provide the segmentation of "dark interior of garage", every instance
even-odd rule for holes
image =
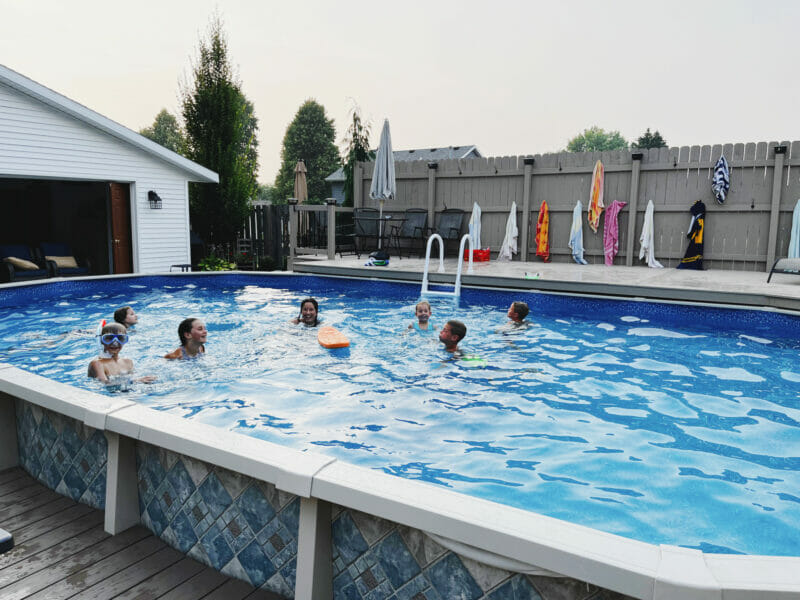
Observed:
[[[81,261],[88,260],[91,274],[107,274],[112,272],[110,256],[110,227],[109,184],[105,182],[82,182],[10,179],[0,179],[0,244],[26,244],[35,252],[42,243],[67,243],[71,248],[74,256]]]

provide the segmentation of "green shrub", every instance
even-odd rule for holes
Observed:
[[[230,262],[225,259],[216,256],[212,254],[201,260],[198,263],[201,271],[227,271],[236,269],[236,263]]]

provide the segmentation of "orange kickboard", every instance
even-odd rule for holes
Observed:
[[[350,343],[347,337],[343,333],[331,326],[323,326],[318,333],[318,341],[323,347],[331,349],[349,347]]]

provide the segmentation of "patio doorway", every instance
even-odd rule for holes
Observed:
[[[113,274],[133,273],[132,256],[130,206],[130,185],[118,183],[109,183],[111,222],[111,251],[113,262]]]

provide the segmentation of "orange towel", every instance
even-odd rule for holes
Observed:
[[[549,262],[550,258],[549,241],[549,208],[545,200],[541,205],[538,217],[535,240],[536,244],[536,256],[542,257],[545,262]]]
[[[596,233],[599,224],[600,216],[604,208],[603,200],[604,168],[600,160],[598,160],[595,165],[591,184],[590,199],[588,207],[588,223],[592,231]]]

